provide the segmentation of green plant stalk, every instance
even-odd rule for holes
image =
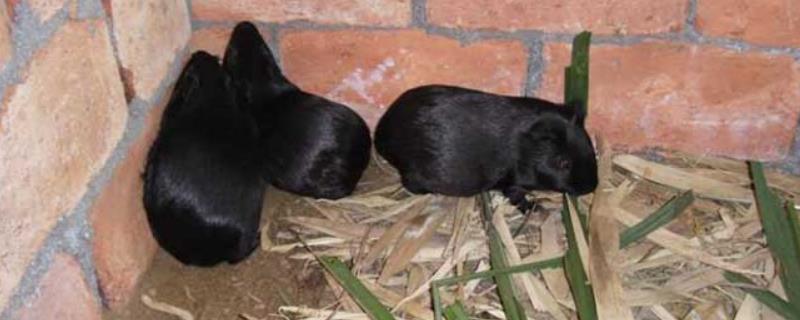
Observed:
[[[435,280],[431,283],[435,283],[442,287],[476,279],[482,279],[492,277],[501,274],[512,274],[526,272],[531,272],[543,269],[559,268],[561,265],[562,257],[558,257],[537,262],[518,265],[500,269],[496,269],[480,272],[459,276]]]
[[[775,258],[780,264],[779,275],[790,304],[800,313],[800,251],[797,247],[791,222],[779,204],[780,200],[768,189],[761,162],[749,161],[750,173],[753,181],[757,206],[761,217],[762,224],[769,248]]]
[[[565,195],[563,198],[562,216],[563,224],[566,230],[568,246],[564,259],[564,270],[575,302],[577,314],[581,320],[594,320],[598,319],[595,300],[592,287],[589,283],[588,277],[584,268],[578,251],[576,237],[573,231],[573,222],[570,215],[567,203],[568,199]]]
[[[589,85],[589,50],[592,36],[590,32],[584,31],[577,35],[573,40],[571,60],[571,65],[565,71],[565,103],[570,105],[579,104],[586,115],[588,111]]]
[[[795,242],[795,249],[800,250],[800,219],[795,208],[795,204],[790,200],[786,205],[786,212],[789,220],[792,227],[793,235]],[[800,252],[797,252],[798,256],[800,256]]]
[[[565,68],[565,81],[564,100],[565,104],[572,105],[577,104],[582,110],[584,114],[588,114],[589,80],[589,51],[591,40],[591,32],[584,31],[577,35],[573,40],[571,59],[571,64]],[[588,216],[579,207],[579,203],[577,197],[569,195],[568,198],[574,205],[582,227],[585,233],[588,233]]]
[[[347,266],[337,258],[333,257],[318,257],[318,259],[325,269],[332,275],[342,287],[368,315],[371,319],[378,320],[393,320],[394,318],[388,310],[379,301],[361,282],[356,276],[352,274]]]
[[[490,264],[493,269],[502,269],[507,267],[504,247],[503,246],[492,223],[492,211],[490,205],[491,201],[488,192],[481,193],[482,211],[485,223],[486,223],[485,229],[489,239],[490,259]],[[524,313],[520,313],[521,308],[515,298],[511,279],[508,274],[499,274],[494,276],[497,289],[505,314],[507,320],[520,320],[524,318]]]
[[[768,290],[751,287],[741,287],[739,288],[751,295],[759,301],[786,319],[800,319],[800,312],[797,311],[795,306],[793,306],[772,292]],[[738,283],[750,286],[755,286],[752,282],[744,276],[733,272],[725,271],[724,276],[726,280],[732,283]]]
[[[500,274],[512,274],[526,272],[530,272],[543,269],[558,268],[562,267],[562,257],[559,257],[537,262],[519,265],[501,269],[496,269],[480,272],[459,276],[435,280],[431,282],[432,298],[434,306],[434,312],[435,320],[441,320],[442,311],[441,302],[441,298],[439,288],[476,279],[483,279],[493,277]]]
[[[575,303],[578,315],[581,320],[597,320],[597,315],[595,299],[580,257],[577,247],[576,237],[573,227],[573,222],[569,214],[568,201],[572,201],[577,211],[578,204],[575,198],[564,195],[563,200],[562,217],[567,236],[568,248],[564,258],[564,269]],[[569,105],[576,105],[583,108],[584,114],[588,114],[589,80],[589,51],[591,40],[591,32],[582,32],[573,39],[571,63],[565,70],[565,79],[564,102]],[[582,225],[584,232],[588,232],[588,225],[587,216],[577,212],[578,223]]]
[[[572,195],[567,195],[568,199],[572,202],[577,214],[580,223],[585,236],[588,236],[588,215],[585,211],[581,209],[580,204],[577,197]]]
[[[565,68],[564,80],[565,78],[564,100],[565,104],[572,105],[578,104],[584,114],[588,114],[589,80],[589,51],[591,40],[591,32],[584,31],[577,35],[573,40],[571,59],[571,64]],[[584,231],[588,233],[588,216],[579,209],[577,198],[573,196],[569,196],[570,200],[574,203],[582,226]]]
[[[636,225],[626,229],[620,236],[620,248],[625,248],[640,239],[645,237],[653,231],[658,229],[672,221],[686,209],[694,201],[693,191],[689,190],[671,199],[652,214]]]
[[[434,312],[434,320],[442,320],[442,309],[441,298],[439,289],[439,285],[435,281],[431,282],[431,287]]]
[[[460,301],[456,301],[453,305],[448,306],[445,310],[445,316],[447,320],[468,320],[469,318],[464,308]]]

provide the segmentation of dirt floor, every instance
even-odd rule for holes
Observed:
[[[134,299],[123,309],[105,314],[103,319],[114,320],[128,320],[157,319],[174,320],[179,317],[154,310],[143,303],[140,298],[145,294],[155,300],[186,310],[198,320],[209,319],[276,319],[279,307],[284,305],[301,306],[318,306],[327,303],[332,298],[326,297],[324,276],[319,268],[310,268],[297,261],[290,261],[285,255],[267,252],[257,249],[248,259],[236,265],[223,264],[210,268],[203,268],[184,266],[161,249],[156,255],[149,271],[144,275]],[[262,216],[262,227],[269,223],[271,236],[288,226],[281,222],[281,218],[306,210],[312,210],[302,198],[271,188],[266,193],[264,212]],[[365,173],[358,190],[369,189],[374,183],[383,183],[387,178],[372,164]]]
[[[496,192],[491,200],[494,218],[486,220],[475,199],[411,195],[400,189],[396,173],[390,167],[373,165],[368,169],[355,195],[339,201],[312,201],[272,189],[267,194],[262,226],[269,232],[262,245],[272,252],[259,250],[242,264],[205,269],[184,267],[161,251],[128,309],[106,315],[106,319],[180,319],[154,310],[137,299],[143,295],[186,310],[197,319],[290,319],[277,313],[280,306],[296,307],[282,310],[292,318],[339,319],[364,318],[358,306],[316,265],[315,255],[335,256],[348,264],[384,305],[395,306],[402,318],[433,319],[431,300],[420,286],[440,272],[462,275],[488,269],[491,255],[484,229],[488,223],[497,231],[495,236],[519,263],[548,259],[565,255],[567,229],[563,226],[561,194],[544,192],[532,194],[539,208],[529,221]],[[722,280],[727,269],[761,273],[757,284],[778,291],[781,283],[762,232],[761,221],[750,187],[752,183],[745,163],[726,159],[694,157],[678,154],[657,163],[632,155],[619,155],[612,160],[606,157],[602,182],[612,187],[603,189],[609,208],[592,206],[596,195],[581,198],[581,206],[609,219],[590,220],[588,226],[618,222],[617,229],[639,227],[645,217],[675,219],[623,249],[614,264],[600,262],[615,270],[626,301],[596,300],[610,305],[633,304],[634,319],[714,319],[757,318],[759,313],[766,319],[777,319],[768,308],[760,308],[756,300],[747,300],[737,284]],[[534,310],[533,294],[518,280],[517,297],[527,315],[549,320],[554,312],[570,319],[575,314],[567,307],[573,303],[565,273],[557,270],[541,271],[541,277],[527,277],[528,281],[538,280],[552,301],[542,309]],[[498,319],[504,312],[491,278],[439,289],[445,305],[462,300],[473,318]],[[776,195],[799,202],[800,178],[769,171],[765,173]],[[591,239],[614,239],[613,230],[603,226],[587,229]],[[567,219],[577,226],[577,212]],[[295,258],[275,253],[288,251]],[[512,230],[523,230],[517,238]],[[573,232],[579,239],[583,232]]]

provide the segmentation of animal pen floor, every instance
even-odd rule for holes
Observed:
[[[251,315],[256,319],[266,318],[268,313],[276,313],[279,306],[290,304],[309,305],[317,305],[325,293],[319,288],[324,286],[323,270],[315,268],[303,268],[303,261],[290,261],[285,254],[265,252],[257,248],[251,257],[236,265],[222,264],[212,268],[201,268],[184,266],[161,249],[157,254],[149,270],[144,276],[139,287],[139,291],[125,309],[107,313],[103,318],[118,320],[167,319],[171,320],[180,319],[173,315],[157,311],[145,305],[141,300],[141,296],[145,294],[154,300],[185,309],[197,319],[240,319],[239,314]],[[296,197],[273,189],[268,192],[266,201],[271,205],[265,211],[264,222],[277,215],[276,209],[280,207],[291,206]]]
[[[240,265],[200,268],[184,267],[162,251],[158,253],[137,294],[126,309],[104,315],[106,319],[180,319],[174,315],[158,311],[142,302],[142,296],[185,310],[196,319],[276,319],[355,320],[368,319],[315,260],[314,254],[336,256],[347,263],[384,305],[394,306],[404,300],[396,315],[409,319],[433,319],[427,287],[431,279],[488,270],[489,253],[484,227],[475,198],[453,198],[410,195],[399,188],[397,175],[384,164],[372,164],[368,168],[355,196],[337,201],[314,201],[271,189],[267,193],[262,225],[269,230],[259,249]],[[744,162],[676,155],[653,162],[633,156],[615,156],[612,169],[601,173],[601,185],[613,190],[610,204],[619,232],[641,220],[687,188],[692,188],[696,199],[670,223],[618,252],[612,266],[624,291],[622,299],[632,308],[635,319],[732,319],[738,314],[762,315],[764,319],[780,319],[722,278],[723,270],[748,271],[758,284],[780,292],[780,284],[760,227]],[[513,235],[524,219],[498,195],[491,198],[494,211],[493,227],[498,230],[511,265],[559,257],[564,254],[565,233],[561,218],[561,196],[553,193],[535,193],[540,208],[525,224],[518,236]],[[513,276],[517,296],[529,319],[574,319],[574,305],[562,269],[548,269],[536,273]],[[491,280],[476,280],[441,289],[443,304],[461,300],[474,318],[497,319],[503,313]],[[799,178],[769,171],[767,177],[771,186],[782,197],[795,200],[800,187]],[[587,211],[591,206],[592,196],[582,197],[580,206]]]
[[[140,298],[145,294],[153,300],[187,310],[196,320],[211,319],[279,319],[268,315],[276,315],[280,306],[294,305],[317,306],[335,301],[325,289],[326,285],[322,268],[309,266],[306,260],[291,260],[288,253],[267,252],[259,248],[247,259],[238,265],[221,264],[212,268],[201,268],[184,266],[164,251],[159,249],[149,270],[144,276],[134,297],[124,309],[105,313],[104,320],[180,319],[174,315],[158,311],[144,304]],[[303,198],[270,187],[266,194],[262,218],[262,227],[268,224],[272,234],[292,226],[280,220],[295,213],[307,215],[304,211],[313,210]],[[371,189],[371,185],[385,181],[375,166],[370,166],[365,173],[360,189]]]

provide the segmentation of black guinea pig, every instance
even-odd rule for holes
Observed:
[[[260,130],[262,150],[269,155],[264,157],[267,168],[266,173],[273,185],[280,189],[304,196],[318,198],[337,199],[351,194],[369,162],[371,143],[369,130],[365,122],[356,113],[345,106],[302,91],[283,75],[270,50],[255,26],[248,22],[241,22],[235,27],[225,53],[223,65],[232,78],[240,104],[248,107],[256,120]]]
[[[216,57],[201,51],[193,54],[178,79],[162,118],[157,136],[149,151],[144,176],[144,205],[152,232],[160,246],[184,264],[210,266],[223,261],[235,263],[245,259],[258,245],[260,240],[258,229],[266,184],[260,173],[262,169],[258,155],[256,126],[248,113],[236,106],[228,78]]]
[[[533,205],[524,198],[529,190],[550,190],[580,195],[592,192],[598,184],[596,156],[591,141],[584,127],[585,113],[578,107],[557,105],[540,99],[504,96],[451,86],[431,85],[412,89],[404,93],[390,106],[377,125],[374,142],[378,153],[399,170],[404,187],[412,193],[435,193],[453,196],[471,196],[487,190],[500,190],[524,213]]]

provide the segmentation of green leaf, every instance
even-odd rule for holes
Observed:
[[[568,210],[567,201],[572,201],[576,210],[579,210],[577,198],[564,196],[563,201],[562,217],[566,231],[569,246],[564,258],[564,269],[577,309],[578,315],[581,320],[592,320],[597,319],[597,315],[595,299],[580,257],[578,250],[571,217]],[[591,33],[584,31],[575,37],[573,41],[571,63],[565,70],[565,79],[564,102],[571,105],[578,104],[583,110],[588,115],[589,77],[589,49],[591,41]],[[588,232],[587,216],[578,211],[579,222],[583,227],[584,232]]]
[[[588,111],[588,97],[589,93],[588,89],[589,73],[589,49],[591,41],[591,32],[584,31],[576,36],[573,40],[571,65],[565,68],[565,81],[564,100],[566,104],[573,104],[578,103],[586,114]],[[577,197],[569,195],[569,200],[573,203],[578,215],[583,230],[588,234],[588,215],[583,212],[579,207],[579,203]]]
[[[490,206],[491,201],[488,192],[481,193],[482,213],[486,224],[485,229],[489,239],[490,259],[490,264],[492,269],[502,269],[507,267],[505,250],[499,237],[492,223],[492,210]],[[520,320],[525,317],[524,312],[521,312],[521,307],[515,297],[511,278],[508,274],[498,274],[494,276],[497,289],[505,314],[507,320]]]
[[[448,306],[445,310],[445,318],[448,320],[468,320],[469,318],[463,306],[460,301],[456,301],[453,305]]]
[[[762,224],[769,248],[773,256],[780,263],[779,273],[782,284],[790,303],[800,311],[800,250],[797,246],[791,221],[781,208],[779,198],[769,190],[763,170],[762,164],[751,160],[749,164],[751,177],[753,181],[757,206],[761,217]]]
[[[578,315],[581,320],[593,320],[598,319],[595,298],[593,294],[592,286],[589,283],[588,277],[583,267],[577,245],[576,237],[573,230],[573,222],[570,216],[567,201],[571,201],[565,195],[563,198],[564,203],[562,209],[562,219],[566,232],[568,247],[564,259],[564,266],[565,274],[569,284],[577,310]]]
[[[624,248],[642,238],[646,236],[653,231],[667,224],[673,220],[679,215],[694,201],[693,191],[689,190],[678,196],[674,197],[652,214],[638,224],[627,229],[620,235],[620,248]]]
[[[573,203],[575,209],[580,223],[583,231],[584,231],[584,236],[588,236],[588,216],[585,211],[581,209],[580,204],[577,197],[572,195],[567,195],[568,199]]]
[[[583,108],[584,113],[587,113],[589,92],[589,51],[591,40],[591,32],[584,31],[576,36],[573,41],[572,52],[572,58],[571,65],[565,71],[565,98],[564,100],[566,104],[574,104],[578,103]]]
[[[434,320],[441,320],[442,316],[442,308],[441,299],[438,282],[432,280],[431,287],[433,304],[434,312]]]
[[[790,200],[786,205],[786,212],[789,220],[792,227],[793,235],[795,242],[795,249],[800,250],[800,219],[795,208],[795,204]],[[800,252],[798,252],[798,256],[800,256]]]
[[[537,262],[517,265],[516,266],[499,269],[495,269],[459,276],[434,280],[434,282],[441,286],[446,286],[476,279],[482,279],[492,277],[501,274],[508,274],[506,275],[525,272],[531,272],[543,269],[561,268],[563,257],[558,257]]]
[[[562,267],[562,257],[559,257],[532,263],[524,264],[511,267],[499,269],[495,269],[459,276],[446,278],[435,280],[431,282],[432,298],[434,306],[434,314],[435,320],[440,320],[442,312],[441,299],[439,289],[441,287],[451,285],[476,279],[483,279],[496,276],[500,274],[504,274],[508,275],[517,273],[530,272],[543,269],[554,268],[558,268]]]
[[[743,284],[750,287],[741,287],[739,288],[751,295],[759,301],[786,319],[800,319],[800,312],[797,311],[796,308],[769,290],[751,287],[755,285],[744,276],[733,272],[725,271],[724,276],[728,282]]]
[[[342,287],[369,316],[373,320],[392,320],[394,318],[385,306],[382,305],[379,301],[361,282],[356,276],[352,274],[346,265],[337,258],[333,257],[318,257],[318,259],[323,266],[337,281]]]

